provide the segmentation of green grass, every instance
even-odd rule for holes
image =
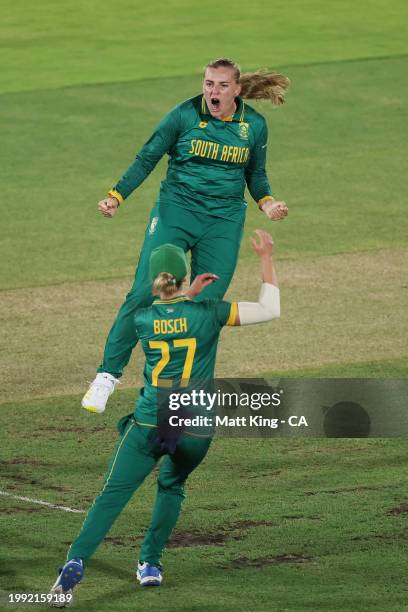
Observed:
[[[123,0],[100,2],[93,0],[55,3],[50,0],[39,0],[30,8],[24,0],[3,0],[2,37],[3,78],[0,91],[21,91],[53,88],[74,84],[129,81],[166,76],[178,77],[187,74],[198,74],[209,59],[223,55],[236,57],[246,70],[266,65],[295,64],[405,54],[407,50],[404,24],[408,16],[406,4],[401,0],[391,0],[385,9],[381,0],[367,0],[363,3],[356,3],[351,0],[334,0],[329,5],[316,0],[268,3],[264,0],[256,0],[250,3],[237,2],[231,11],[214,0],[192,5],[188,0],[173,0],[165,3],[155,0],[147,5]]]
[[[132,274],[150,209],[156,197],[165,169],[164,161],[111,221],[97,215],[96,204],[126,168],[161,116],[179,100],[199,91],[200,84],[197,76],[179,79],[153,80],[133,83],[75,87],[58,90],[2,95],[1,115],[4,125],[2,166],[8,179],[3,188],[3,197],[8,204],[3,211],[4,237],[0,249],[0,257],[9,261],[0,275],[0,288],[44,285],[69,281],[112,278]],[[282,259],[379,249],[407,244],[408,222],[404,210],[404,187],[403,152],[408,135],[403,107],[406,91],[400,75],[408,69],[408,59],[400,58],[287,69],[293,83],[287,106],[274,110],[264,103],[261,107],[270,125],[269,172],[275,193],[286,199],[290,207],[290,217],[283,223],[272,226]],[[249,199],[246,237],[256,226],[272,227],[260,214],[255,204]],[[249,260],[249,246],[243,240],[242,261]],[[18,251],[18,258],[9,256]]]
[[[266,377],[277,377],[275,376],[302,378],[401,378],[408,378],[408,357],[405,356],[398,359],[361,362],[356,362],[331,364],[324,366],[312,368],[298,368],[293,370],[279,371],[271,371],[263,374]]]
[[[201,468],[191,477],[184,508],[173,542],[165,554],[165,581],[161,591],[143,592],[135,586],[132,574],[141,537],[148,523],[154,494],[154,476],[150,476],[111,530],[111,539],[102,544],[87,570],[86,578],[77,595],[77,609],[126,610],[139,605],[150,611],[162,605],[167,610],[255,609],[290,610],[403,610],[405,577],[403,559],[406,536],[403,505],[406,498],[405,441],[396,439],[340,440],[231,440],[217,438]],[[77,412],[78,396],[3,406],[0,425],[8,441],[3,448],[1,489],[85,510],[98,490],[115,440],[115,419],[132,408],[133,392],[122,392],[116,396],[109,413],[100,418]],[[75,515],[9,499],[2,499],[1,518],[7,533],[3,554],[4,574],[1,589],[17,592],[46,592],[54,579],[55,569],[82,523],[83,515]],[[18,410],[21,419],[10,422],[9,414]]]
[[[147,218],[165,170],[165,160],[110,222],[97,215],[96,203],[120,176],[162,115],[181,100],[199,92],[201,67],[211,58],[226,54],[240,61],[244,71],[267,65],[288,75],[292,82],[287,104],[278,110],[260,103],[270,129],[268,169],[275,193],[289,202],[290,216],[284,223],[269,225],[250,201],[239,266],[229,294],[232,299],[256,299],[258,282],[247,238],[255,227],[271,228],[277,245],[277,261],[282,290],[282,319],[272,325],[224,330],[216,371],[223,376],[407,378],[406,265],[408,231],[405,198],[407,124],[404,112],[408,50],[406,38],[407,4],[401,0],[354,2],[348,0],[238,3],[232,7],[212,1],[195,5],[181,0],[143,5],[125,0],[73,2],[3,0],[1,25],[2,77],[0,84],[1,166],[3,171],[0,255],[0,319],[2,327],[0,425],[3,436],[0,469],[0,490],[85,509],[98,491],[115,439],[115,420],[132,410],[143,361],[138,351],[103,418],[79,413],[79,397],[97,365],[110,323],[131,282]],[[145,592],[134,585],[133,571],[140,539],[148,523],[154,492],[153,474],[117,522],[91,562],[76,602],[79,610],[207,610],[397,612],[407,610],[403,550],[406,539],[406,444],[404,439],[293,439],[217,439],[203,465],[193,474],[174,544],[165,555],[166,575],[162,589]],[[83,517],[0,496],[2,533],[0,589],[7,592],[47,592],[55,577],[55,571],[82,522]]]
[[[403,359],[406,354],[406,338],[403,332],[406,315],[406,291],[401,273],[408,254],[407,249],[387,249],[380,252],[356,253],[278,262],[282,302],[282,319],[271,324],[224,329],[219,347],[216,372],[219,377],[252,377],[255,373],[288,371],[292,376],[306,369],[342,368],[344,376],[353,365],[373,360],[392,361]],[[0,370],[4,379],[1,401],[80,394],[88,381],[93,377],[112,318],[128,289],[131,278],[104,281],[79,282],[1,292],[0,315],[4,327],[2,335],[5,349],[0,356]],[[254,274],[254,265],[241,260],[228,295],[232,300],[257,299],[259,288],[258,274]],[[138,346],[122,380],[121,387],[140,387],[143,364],[142,352]],[[404,368],[403,364],[396,368],[396,376]],[[392,364],[388,368],[388,375],[392,376]],[[371,376],[368,368],[362,375]],[[382,376],[379,368],[374,376]]]

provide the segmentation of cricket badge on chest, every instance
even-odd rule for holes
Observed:
[[[244,122],[240,122],[239,125],[239,135],[242,140],[248,140],[249,136],[249,124]]]

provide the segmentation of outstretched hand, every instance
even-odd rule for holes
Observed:
[[[118,200],[113,197],[108,197],[98,203],[98,209],[101,214],[105,217],[110,218],[115,214],[119,205]]]
[[[288,216],[288,207],[284,201],[280,201],[266,200],[261,208],[268,218],[272,220],[279,220],[283,219]]]
[[[258,243],[255,237],[251,237],[250,239],[252,247],[256,254],[260,257],[266,256],[270,257],[272,255],[273,247],[273,240],[271,235],[267,232],[258,228],[255,232],[259,239]]]
[[[193,298],[200,293],[201,293],[206,286],[218,280],[219,280],[219,276],[211,273],[202,273],[204,274],[197,275],[187,291],[186,294],[189,298]]]

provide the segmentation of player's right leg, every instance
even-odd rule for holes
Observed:
[[[87,560],[92,556],[131,497],[154,467],[160,456],[160,451],[151,440],[153,433],[151,429],[137,425],[132,417],[125,417],[118,423],[122,434],[117,444],[106,475],[104,487],[91,506],[85,519],[79,534],[69,549],[66,562],[50,592],[72,601],[72,592],[74,588],[82,579]],[[55,597],[54,607],[64,607],[70,603],[64,605]]]
[[[150,306],[153,300],[151,292],[151,281],[149,273],[149,261],[152,250],[165,243],[173,243],[188,251],[194,238],[188,230],[190,224],[188,220],[179,217],[189,215],[180,209],[174,213],[160,203],[153,208],[150,216],[150,220],[145,233],[145,237],[136,271],[133,285],[119,311],[107,338],[103,359],[96,376],[82,400],[82,407],[91,412],[103,413],[105,409],[106,404],[125,368],[137,343],[138,338],[134,323],[134,316],[137,309]]]

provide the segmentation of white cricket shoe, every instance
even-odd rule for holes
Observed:
[[[81,404],[83,408],[90,412],[97,413],[104,413],[109,396],[113,393],[115,386],[119,381],[115,377],[108,373],[98,373],[82,400]]]

